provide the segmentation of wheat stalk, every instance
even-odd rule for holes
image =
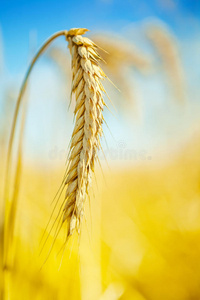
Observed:
[[[81,36],[88,30],[84,29],[71,29],[68,33],[67,38],[72,59],[72,88],[71,93],[75,95],[76,100],[76,104],[74,112],[76,118],[70,146],[69,167],[68,169],[66,182],[67,188],[65,197],[66,201],[63,213],[63,223],[66,219],[68,223],[68,229],[67,236],[71,236],[75,229],[80,233],[80,226],[84,212],[84,203],[87,194],[91,176],[91,173],[94,169],[94,163],[100,143],[99,139],[102,133],[102,129],[103,117],[102,112],[104,105],[104,101],[102,95],[104,89],[100,81],[106,76],[99,65],[100,57],[97,51],[97,47],[90,39]]]

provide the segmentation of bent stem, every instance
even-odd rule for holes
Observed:
[[[33,68],[36,62],[41,55],[47,48],[51,43],[53,40],[60,36],[64,35],[66,36],[67,35],[67,31],[60,31],[51,36],[42,46],[38,51],[32,61],[28,69],[21,87],[20,92],[18,97],[13,120],[9,142],[8,149],[7,161],[6,174],[6,182],[9,176],[10,167],[12,151],[14,138],[15,133],[15,129],[18,117],[19,110],[21,105],[22,98],[24,94],[26,87],[28,79]],[[7,189],[6,187],[5,190],[5,195],[7,195]],[[7,187],[8,186],[6,183],[6,186]]]
[[[17,101],[15,110],[14,115],[8,147],[7,159],[6,166],[5,183],[4,198],[4,218],[3,222],[4,226],[3,233],[3,252],[2,273],[3,277],[1,289],[0,293],[5,300],[7,298],[5,289],[8,284],[7,279],[9,277],[7,273],[10,273],[12,269],[10,265],[8,267],[8,257],[9,249],[12,244],[12,240],[14,229],[15,217],[15,213],[12,213],[16,210],[16,206],[18,193],[13,192],[13,196],[10,200],[9,194],[10,184],[10,176],[12,156],[13,148],[13,144],[16,130],[16,126],[21,105],[23,96],[26,90],[27,83],[31,72],[36,62],[43,52],[46,50],[53,40],[60,36],[67,36],[68,31],[64,30],[56,33],[49,38],[42,46],[38,51],[32,61],[28,69],[21,87]],[[17,168],[15,176],[15,189],[17,183],[17,192],[19,188],[19,180],[16,176],[20,176],[21,162],[21,147],[23,136],[24,127],[25,121],[25,117],[23,116],[22,122],[21,126],[20,139],[18,147]],[[13,224],[10,228],[9,224]]]

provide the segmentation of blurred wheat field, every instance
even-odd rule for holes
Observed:
[[[132,170],[119,170],[105,175],[106,185],[101,175],[97,173],[98,183],[94,192],[95,196],[91,201],[91,212],[88,204],[86,216],[80,240],[73,238],[68,245],[61,265],[62,256],[59,252],[65,236],[63,231],[55,243],[55,248],[44,266],[40,269],[48,250],[48,245],[40,257],[38,246],[51,211],[49,196],[54,194],[58,187],[61,170],[43,171],[30,167],[23,173],[22,180],[21,202],[18,209],[15,236],[16,257],[11,282],[11,299],[65,299],[67,292],[67,298],[74,299],[161,299],[198,299],[200,295],[199,287],[200,275],[200,267],[198,262],[200,231],[200,211],[199,192],[200,172],[199,145],[192,141],[169,166],[141,166]]]
[[[88,34],[100,48],[99,52],[103,59],[99,64],[110,78],[105,84],[107,94],[104,99],[108,105],[104,110],[105,123],[103,128],[102,145],[99,155],[88,198],[85,202],[85,210],[80,234],[75,233],[67,240],[68,226],[64,223],[58,235],[60,209],[65,197],[65,189],[58,199],[57,193],[65,172],[69,152],[73,123],[74,98],[69,108],[72,76],[70,68],[70,59],[66,43],[54,43],[42,56],[28,83],[28,92],[23,99],[24,105],[20,122],[16,125],[17,132],[14,144],[8,197],[6,197],[6,163],[11,126],[18,93],[18,87],[24,74],[14,75],[4,70],[3,39],[0,32],[0,100],[1,110],[0,147],[1,151],[0,166],[0,300],[34,299],[39,300],[194,300],[200,299],[200,179],[199,74],[199,54],[200,45],[197,36],[200,31],[198,25],[194,35],[181,31],[161,19],[152,19],[148,17],[140,22],[128,22],[121,31],[114,27],[114,32],[107,32],[107,24],[100,26],[101,33],[95,33],[96,27]],[[6,202],[17,200],[11,220],[10,240],[5,255]],[[187,20],[179,18],[180,23],[188,28],[194,28],[197,20],[192,18]],[[158,0],[166,9],[173,6],[175,1]],[[23,148],[19,152],[18,169],[17,168],[18,148],[21,132]],[[30,38],[29,48],[33,50],[36,46]],[[81,16],[85,20],[91,7]],[[9,258],[4,265],[4,256]],[[112,5],[112,1],[101,1]],[[27,116],[25,129],[23,122]]]

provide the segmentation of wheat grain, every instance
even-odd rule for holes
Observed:
[[[80,230],[80,226],[84,212],[84,203],[86,198],[91,177],[91,172],[94,168],[94,164],[97,152],[100,145],[99,137],[101,136],[102,132],[103,115],[102,113],[104,105],[102,94],[104,90],[100,80],[106,76],[99,65],[100,57],[97,51],[97,47],[90,39],[81,36],[88,30],[84,29],[71,29],[66,36],[69,43],[69,47],[72,58],[72,88],[71,93],[75,94],[76,102],[74,113],[76,118],[70,146],[69,165],[66,182],[67,188],[65,197],[66,203],[63,212],[63,222],[68,221],[68,229],[67,236],[71,236],[75,229],[79,234]]]

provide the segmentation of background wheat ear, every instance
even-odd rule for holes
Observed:
[[[186,95],[186,84],[184,70],[179,52],[177,40],[166,26],[151,23],[146,30],[147,37],[151,42],[160,58],[163,71],[166,72],[167,78],[173,92],[175,98],[179,103],[183,104],[187,102]]]
[[[63,211],[63,222],[67,221],[68,225],[68,229],[67,236],[71,236],[75,229],[79,234],[80,230],[80,227],[84,212],[84,204],[87,194],[92,171],[94,170],[94,164],[98,149],[100,146],[100,137],[102,133],[103,114],[102,113],[104,105],[103,95],[104,89],[100,80],[106,77],[99,65],[101,58],[97,52],[98,46],[89,39],[81,36],[88,30],[86,29],[72,29],[68,31],[67,38],[72,59],[71,65],[72,71],[72,84],[71,95],[75,94],[76,103],[74,112],[75,118],[75,124],[70,145],[70,149],[68,167],[65,183],[67,187],[65,197],[66,201]]]
[[[130,38],[126,38],[118,36],[113,37],[113,35],[105,32],[100,34],[92,36],[93,39],[96,44],[101,46],[105,51],[100,50],[99,52],[101,56],[105,62],[105,70],[110,79],[117,85],[121,92],[116,95],[115,100],[120,108],[127,112],[129,110],[134,113],[138,114],[138,103],[137,94],[136,90],[138,89],[137,85],[137,81],[136,74],[138,72],[143,76],[147,76],[152,70],[152,63],[151,58],[144,53],[143,50],[139,49],[134,42]],[[129,72],[131,71],[131,77]]]

